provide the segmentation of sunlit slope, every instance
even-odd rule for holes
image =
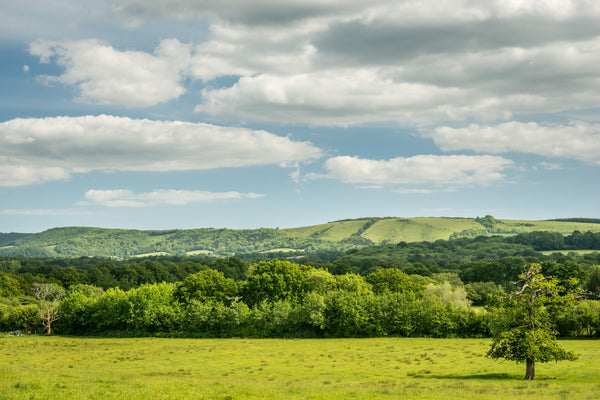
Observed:
[[[565,234],[569,234],[577,230],[584,232],[589,231],[600,232],[600,224],[575,222],[549,221],[503,220],[496,220],[493,224],[485,225],[472,218],[390,218],[379,220],[360,235],[370,240],[376,244],[385,243],[397,243],[403,241],[407,242],[445,240],[452,238],[469,237],[484,235],[515,235],[521,233],[537,231],[550,231]]]
[[[280,230],[286,234],[306,238],[311,238],[332,242],[338,242],[349,238],[353,235],[358,235],[369,225],[373,224],[377,219],[362,219],[338,221],[312,226],[296,228],[284,229]]]
[[[337,221],[319,225],[281,230],[281,232],[292,237],[318,240],[326,242],[335,242],[348,241],[353,238],[363,238],[375,244],[388,243],[445,240],[452,238],[471,237],[482,235],[515,235],[520,233],[538,231],[550,231],[569,234],[577,230],[584,232],[589,231],[600,232],[600,223],[591,223],[552,221],[500,220],[492,219],[492,223],[481,222],[477,219],[465,218],[417,217],[419,218],[367,218],[352,220]]]
[[[363,233],[362,236],[378,244],[384,242],[397,243],[403,241],[407,242],[445,240],[449,239],[452,234],[470,229],[474,230],[483,229],[482,225],[478,223],[473,219],[461,218],[400,218],[396,219],[383,219],[378,221]]]
[[[569,234],[577,230],[581,232],[585,232],[589,231],[596,232],[600,232],[600,224],[594,223],[569,222],[559,221],[538,221],[516,220],[500,220],[507,229],[517,231],[520,233],[524,232],[543,231],[548,231],[557,232],[563,234]]]

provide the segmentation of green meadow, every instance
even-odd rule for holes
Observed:
[[[406,338],[294,340],[280,339],[179,339],[135,338],[131,339],[23,336],[19,337],[0,337],[0,399],[298,399],[398,399],[597,399],[600,388],[600,340],[561,341],[564,347],[580,354],[579,361],[537,364],[537,381],[523,381],[524,366],[509,362],[499,362],[483,357],[490,343],[489,339],[416,339]]]

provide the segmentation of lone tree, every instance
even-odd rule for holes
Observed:
[[[65,296],[65,292],[63,288],[56,284],[40,283],[33,283],[32,290],[33,295],[38,301],[38,313],[42,321],[42,325],[46,328],[46,333],[50,336],[52,323],[60,318],[59,301],[61,299]]]
[[[564,294],[564,289],[559,286],[556,278],[542,276],[540,264],[532,264],[520,277],[521,288],[508,296],[501,298],[501,303],[496,308],[497,315],[502,317],[487,356],[496,359],[502,358],[513,361],[526,363],[526,374],[524,380],[535,380],[535,362],[541,362],[568,360],[574,360],[578,358],[577,354],[564,350],[556,341],[556,333],[550,322],[548,307],[573,305],[576,299],[574,295],[570,293]]]

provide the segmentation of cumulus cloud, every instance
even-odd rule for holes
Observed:
[[[181,81],[187,77],[191,59],[191,45],[181,43],[176,39],[166,39],[160,42],[152,54],[139,51],[119,51],[108,44],[95,39],[63,42],[48,41],[40,39],[30,44],[30,54],[37,56],[45,63],[55,60],[57,64],[65,68],[65,72],[58,76],[41,76],[45,82],[57,82],[74,86],[79,90],[82,101],[104,104],[115,104],[136,107],[149,106],[175,99],[186,92]]]
[[[118,189],[120,190],[90,190],[85,193],[85,201],[80,202],[79,205],[99,205],[111,207],[142,207],[160,205],[162,204],[183,206],[195,202],[207,202],[248,199],[255,199],[265,196],[261,194],[251,193],[241,193],[232,191],[228,192],[214,192],[191,190],[155,190],[151,192],[141,193],[135,193],[130,190]]]
[[[402,52],[398,49],[365,45],[365,60],[352,60],[360,51],[335,58],[334,52],[325,52],[315,43],[310,44],[312,51],[302,58],[298,51],[292,68],[280,69],[244,64],[253,74],[245,74],[233,87],[205,89],[203,93],[204,101],[196,109],[227,118],[248,118],[321,124],[346,125],[372,121],[393,120],[403,123],[432,124],[441,121],[457,121],[473,118],[489,120],[508,118],[517,113],[543,113],[595,107],[600,103],[600,70],[594,67],[600,63],[600,30],[598,36],[585,41],[545,43],[533,48],[494,46],[470,52],[462,50],[453,53],[441,45],[438,52],[399,56]],[[421,46],[422,36],[415,34],[415,38]],[[237,65],[231,59],[226,58],[229,65]],[[231,72],[245,73],[230,68]],[[202,71],[209,76],[210,71]]]
[[[173,0],[169,1],[153,0],[109,0],[113,7],[113,11],[139,16],[151,16],[200,17],[211,16],[237,23],[252,25],[275,24],[288,24],[299,20],[361,9],[370,3],[366,0],[289,0],[285,1],[273,0],[230,0],[226,1],[212,0],[203,1],[189,0]],[[374,0],[371,4],[378,2]]]
[[[299,142],[264,131],[216,126],[207,124],[170,121],[141,120],[103,115],[98,116],[16,119],[0,123],[0,186],[16,186],[41,182],[66,179],[73,173],[85,173],[93,170],[110,171],[179,171],[277,164],[282,165],[292,165],[322,157],[322,151],[308,142]]]
[[[501,172],[513,165],[512,161],[501,157],[486,155],[478,156],[456,155],[445,156],[431,155],[420,155],[407,158],[400,157],[387,160],[379,160],[363,159],[358,157],[342,156],[328,159],[325,164],[328,174],[319,177],[341,180],[345,183],[379,185],[417,185],[456,186],[487,185],[503,180],[505,175]],[[400,190],[405,192],[410,189],[405,188]],[[312,179],[320,176],[313,175]]]
[[[320,56],[308,38],[315,32],[326,28],[326,24],[316,22],[283,29],[279,27],[251,27],[243,25],[213,24],[210,29],[211,33],[211,39],[194,47],[191,65],[191,73],[194,78],[206,81],[222,76],[232,75],[245,76],[268,72],[286,75],[311,71]]]
[[[434,118],[448,119],[453,114],[463,113],[462,108],[466,106],[461,103],[462,91],[452,88],[445,88],[418,83],[396,82],[379,74],[376,70],[341,70],[288,76],[270,75],[261,75],[241,78],[237,84],[230,88],[218,89],[209,89],[204,91],[204,104],[198,107],[196,111],[203,111],[229,118],[257,118],[278,121],[282,120],[320,124],[348,125],[376,120],[425,121]]]
[[[330,125],[345,125],[391,120],[406,124],[431,125],[446,121],[507,119],[517,113],[546,113],[564,110],[594,108],[600,103],[600,68],[600,3],[587,0],[544,1],[540,0],[509,1],[435,0],[414,1],[378,0],[255,0],[205,1],[183,0],[110,0],[113,12],[138,21],[145,18],[163,18],[178,22],[183,18],[196,18],[208,26],[209,36],[203,43],[183,44],[175,39],[164,39],[153,53],[118,50],[100,41],[56,42],[36,41],[30,51],[44,61],[54,60],[65,68],[64,74],[45,79],[76,86],[85,101],[134,106],[146,106],[178,98],[185,90],[183,83],[186,79],[198,79],[205,82],[224,76],[237,76],[240,80],[230,88],[212,85],[204,90],[196,110],[209,113],[218,118],[262,120]]]
[[[430,134],[434,141],[444,151],[467,150],[496,154],[510,152],[518,152],[536,154],[549,157],[574,159],[595,164],[600,164],[600,124],[591,124],[579,121],[574,121],[569,124],[547,124],[511,122],[495,125],[483,125],[473,124],[465,128],[438,127]]]
[[[200,1],[194,0],[109,0],[115,11],[137,16],[167,16],[182,17],[214,15],[227,21],[252,25],[272,24],[276,23],[285,24],[310,18],[329,17],[345,18],[360,16],[367,21],[375,15],[393,15],[407,22],[418,20],[434,21],[439,20],[478,20],[494,17],[511,17],[521,15],[541,15],[557,19],[561,19],[576,15],[588,15],[600,12],[600,8],[594,1],[584,0],[569,0],[553,1],[531,0],[518,1],[492,0],[481,2],[469,0],[455,0],[451,2],[440,0],[424,0],[417,2],[410,0],[330,0],[326,2],[321,0],[256,0],[251,2],[244,0],[231,0],[227,1],[211,0]]]
[[[433,124],[443,121],[458,121],[473,118],[489,120],[506,119],[517,113],[541,113],[595,107],[600,103],[600,70],[594,66],[600,64],[600,6],[594,2],[576,0],[556,2],[525,1],[521,2],[492,1],[488,2],[456,1],[391,2],[383,1],[357,2],[330,13],[321,10],[320,17],[300,17],[290,28],[230,21],[225,11],[221,10],[225,20],[212,23],[210,40],[195,48],[192,71],[195,77],[206,80],[223,74],[240,75],[240,80],[231,87],[206,89],[197,110],[230,119],[253,119],[331,125],[348,125],[374,121],[391,120],[411,124]],[[272,6],[283,12],[288,7],[281,2]]]

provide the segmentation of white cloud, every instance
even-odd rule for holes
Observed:
[[[561,170],[564,168],[562,164],[558,163],[557,163],[541,162],[543,163],[539,163],[535,168],[538,168],[546,170]]]
[[[238,41],[236,52],[243,54],[250,50],[254,54],[237,63],[231,56],[216,59],[226,60],[230,73],[244,75],[233,87],[205,89],[204,101],[196,110],[231,119],[258,119],[340,125],[358,124],[363,122],[393,120],[405,124],[432,124],[440,121],[463,120],[470,118],[489,120],[508,118],[517,113],[543,113],[596,107],[600,102],[600,69],[594,67],[600,63],[600,34],[587,40],[540,43],[534,47],[504,46],[500,43],[485,43],[469,52],[460,46],[453,50],[442,44],[432,44],[428,51],[423,50],[426,26],[420,34],[414,32],[413,54],[381,39],[365,45],[362,53],[357,44],[340,33],[338,40],[353,44],[344,54],[333,54],[340,49],[337,43],[325,52],[317,43],[310,43],[310,52],[297,51],[279,63],[275,62],[270,66],[248,61],[257,55],[254,44],[247,49]],[[383,36],[393,38],[399,35],[392,30]],[[199,74],[215,74],[217,68]],[[478,34],[476,30],[471,33],[475,38]],[[370,25],[364,29],[375,29]]]
[[[80,209],[5,209],[0,211],[0,215],[9,215],[28,216],[32,216],[36,217],[41,216],[89,216],[98,215],[92,212]]]
[[[126,13],[130,15],[159,17],[172,16],[180,18],[193,17],[214,16],[229,21],[251,25],[276,24],[281,25],[304,19],[349,12],[353,10],[359,10],[370,4],[375,4],[379,1],[357,0],[288,0],[284,1],[276,0],[230,0],[226,1],[214,0],[199,1],[195,0],[109,0],[115,12]]]
[[[172,16],[180,18],[194,16],[214,15],[228,21],[250,25],[273,24],[283,24],[305,19],[331,16],[344,17],[360,15],[366,20],[376,15],[394,15],[403,16],[405,22],[424,20],[428,21],[445,20],[480,20],[494,16],[503,18],[524,15],[541,15],[559,20],[578,14],[583,15],[597,13],[600,9],[596,2],[587,0],[522,0],[518,1],[490,0],[484,2],[468,0],[423,0],[416,2],[412,0],[291,0],[284,1],[276,0],[231,0],[227,1],[215,0],[109,0],[115,12],[121,12],[137,16]]]
[[[191,59],[191,46],[180,42],[176,39],[166,39],[161,41],[153,54],[137,51],[118,51],[108,44],[97,40],[87,40],[60,42],[40,40],[31,43],[29,50],[31,54],[39,57],[41,62],[48,63],[55,58],[57,64],[65,68],[65,72],[59,76],[41,76],[47,82],[57,82],[76,86],[80,93],[82,101],[104,104],[115,104],[135,107],[150,106],[177,98],[186,92],[181,82],[188,75]]]
[[[16,186],[48,181],[67,179],[73,173],[85,173],[93,170],[110,171],[177,171],[265,165],[292,165],[322,157],[322,151],[308,142],[298,142],[263,131],[175,121],[151,121],[101,115],[97,116],[16,119],[0,123],[0,186]]]
[[[205,81],[221,76],[233,75],[248,76],[268,71],[284,74],[300,73],[311,70],[318,57],[317,51],[308,39],[313,32],[326,29],[326,25],[317,22],[304,24],[283,30],[278,27],[252,27],[236,25],[225,25],[216,23],[211,26],[211,39],[194,47],[194,53],[192,58],[191,73],[193,77]]]
[[[23,161],[18,160],[13,157],[3,156],[4,150],[0,148],[0,186],[17,186],[35,184],[48,181],[65,180],[70,177],[69,169],[64,167],[47,165],[43,166],[36,166]],[[3,139],[0,139],[1,144]]]
[[[432,0],[415,1],[377,0],[255,0],[206,1],[184,0],[109,0],[113,13],[138,22],[145,18],[162,19],[176,23],[186,18],[196,18],[202,26],[208,24],[209,37],[205,42],[186,45],[174,39],[163,40],[153,54],[136,51],[120,51],[100,41],[55,42],[35,41],[30,50],[44,61],[54,60],[65,68],[64,74],[46,79],[76,86],[85,101],[133,106],[147,106],[175,99],[185,92],[183,82],[189,79],[207,81],[226,76],[240,76],[239,82],[231,87],[207,87],[196,109],[222,118],[263,120],[344,126],[374,121],[397,121],[403,124],[433,125],[443,121],[507,119],[517,113],[541,113],[598,107],[600,100],[600,24],[600,3],[588,0],[456,1]]]
[[[451,119],[456,114],[464,115],[462,100],[464,92],[454,88],[444,88],[419,83],[395,82],[391,79],[381,75],[379,71],[371,69],[361,70],[340,70],[317,73],[286,76],[272,75],[261,75],[241,78],[233,87],[221,89],[208,89],[203,92],[205,101],[196,109],[227,118],[258,118],[266,120],[304,122],[316,124],[350,125],[371,121],[399,121],[422,122],[432,119]]]
[[[392,191],[399,194],[430,194],[434,192],[433,190],[427,189],[412,189],[403,188],[394,190]]]
[[[457,186],[486,185],[504,180],[502,171],[513,165],[512,161],[501,157],[484,155],[480,156],[453,155],[449,156],[425,155],[419,155],[414,157],[404,158],[400,157],[387,160],[379,160],[363,159],[356,157],[343,156],[327,159],[325,166],[329,172],[322,177],[340,180],[347,183],[378,185],[416,185],[427,186],[431,185],[446,186]]]
[[[549,157],[574,159],[590,163],[600,164],[600,124],[591,124],[579,121],[575,121],[569,124],[547,124],[511,122],[491,126],[473,124],[466,128],[438,127],[431,132],[431,136],[436,144],[444,151],[467,150],[496,154],[510,152],[518,152],[536,154]]]
[[[255,193],[223,192],[214,192],[191,190],[156,190],[151,192],[141,193],[135,193],[130,190],[120,190],[90,190],[85,193],[85,201],[79,203],[79,205],[99,205],[111,207],[144,207],[164,204],[171,205],[185,205],[195,202],[207,202],[261,198],[265,195]]]
[[[225,20],[211,23],[211,39],[195,48],[192,71],[196,78],[207,80],[221,75],[241,75],[240,81],[231,87],[206,89],[197,110],[230,119],[251,119],[331,125],[346,125],[391,120],[406,124],[430,125],[443,121],[457,121],[474,118],[487,120],[506,119],[517,113],[542,113],[596,107],[600,102],[600,48],[600,5],[587,1],[538,2],[533,1],[511,2],[502,1],[474,2],[465,0],[453,2],[440,1],[404,2],[377,1],[352,3],[349,7],[339,6],[334,13],[322,11],[311,17],[299,17],[295,24],[286,27],[227,20],[228,14],[213,4],[206,7],[221,11]],[[282,12],[288,9],[284,2],[270,5]],[[179,2],[182,8],[194,7],[187,2]],[[147,10],[153,5],[139,6]]]

